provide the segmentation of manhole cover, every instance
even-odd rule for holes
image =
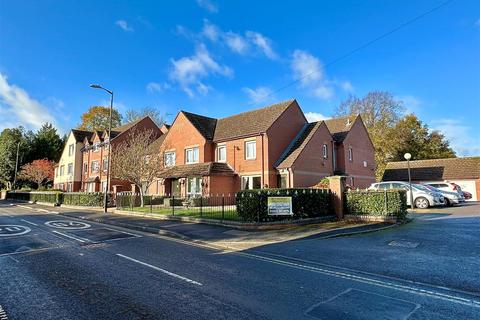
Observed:
[[[74,221],[64,220],[59,220],[57,221],[51,221],[45,222],[45,225],[50,227],[64,229],[72,230],[79,229],[86,229],[91,227],[91,225],[87,224],[88,223]]]
[[[382,319],[387,320],[406,319],[421,305],[408,301],[351,288],[324,302],[313,306],[307,310],[306,315],[319,319],[329,320],[330,319],[350,320],[371,319]]]
[[[412,248],[416,248],[419,244],[418,242],[414,242],[403,240],[396,240],[392,241],[387,245],[397,247]]]
[[[28,233],[32,230],[31,229],[25,226],[19,225],[0,225],[0,237],[4,237],[15,236],[23,235]]]

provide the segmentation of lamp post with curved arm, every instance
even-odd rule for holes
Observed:
[[[101,89],[105,91],[110,94],[111,97],[110,102],[109,119],[108,136],[108,149],[107,160],[106,181],[106,186],[104,192],[104,212],[107,213],[108,199],[108,194],[110,183],[110,157],[111,149],[110,142],[111,138],[112,116],[113,102],[113,98],[114,96],[113,91],[107,89],[97,84],[91,84],[90,87],[96,89]]]

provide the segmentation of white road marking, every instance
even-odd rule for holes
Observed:
[[[70,220],[58,220],[54,221],[48,221],[44,223],[46,226],[56,228],[74,230],[83,229],[87,229],[91,227],[91,225],[83,222]]]
[[[82,243],[89,242],[93,242],[87,239],[81,238],[79,237],[66,234],[54,230],[52,232],[63,236],[77,241]]]
[[[41,212],[49,213],[49,211],[44,209],[37,208],[34,210]]]
[[[17,236],[23,235],[28,233],[32,230],[30,228],[25,226],[19,225],[0,225],[0,237],[4,237]],[[4,233],[5,231],[9,233]]]
[[[184,281],[193,284],[201,286],[203,285],[201,283],[182,276],[171,272],[166,270],[149,264],[135,259],[121,254],[115,254],[120,257],[137,263],[148,267],[173,277]]]
[[[384,281],[355,275],[344,272],[339,272],[325,269],[287,261],[270,258],[258,255],[241,252],[236,252],[235,254],[275,264],[322,274],[368,284],[396,290],[406,292],[438,299],[460,304],[480,308],[480,301],[460,297],[439,292],[432,291],[405,285],[396,284],[392,282]]]
[[[38,224],[28,221],[24,219],[22,219],[20,220],[31,225],[38,226]]]

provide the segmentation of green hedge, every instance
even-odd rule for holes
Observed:
[[[17,192],[13,191],[7,191],[7,199],[27,201],[36,202],[44,202],[49,203],[60,204],[61,200],[62,192],[25,192],[21,191]]]
[[[330,190],[326,189],[259,189],[257,190],[245,190],[241,191],[236,194],[236,205],[238,215],[245,221],[256,221],[260,222],[267,221],[272,221],[284,219],[299,219],[326,216],[334,214],[331,205],[331,195]],[[292,204],[293,216],[269,216],[268,213],[267,201],[269,196],[292,196]]]
[[[68,205],[79,206],[90,206],[103,207],[104,203],[104,193],[85,193],[77,192],[75,193],[63,193],[62,200],[62,204]],[[110,192],[108,195],[108,200],[109,206],[112,206],[113,204],[112,194]]]
[[[348,214],[357,215],[367,215],[390,216],[395,216],[398,218],[403,219],[407,213],[406,190],[389,190],[387,191],[351,191],[345,193],[346,197],[345,201],[346,211]]]
[[[95,206],[102,207],[103,205],[104,197],[103,193],[73,193],[51,192],[22,192],[9,191],[7,194],[7,199],[27,201],[38,202],[42,202],[53,203],[59,205],[63,204],[67,205],[86,206]],[[109,206],[113,206],[113,201],[112,194],[109,194]]]

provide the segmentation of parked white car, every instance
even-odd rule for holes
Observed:
[[[422,185],[429,190],[433,192],[437,192],[441,194],[444,198],[445,204],[447,206],[454,206],[452,205],[458,204],[465,201],[465,199],[462,192],[462,194],[461,194],[457,192],[452,192],[439,189],[435,188],[428,184],[427,184]]]
[[[457,193],[459,194],[460,198],[460,202],[464,202],[465,201],[465,197],[463,192],[460,186],[454,183],[448,182],[428,182],[423,184],[428,185],[442,191]]]
[[[413,202],[416,208],[425,209],[429,207],[434,206],[444,205],[444,197],[440,194],[436,192],[432,192],[425,188],[425,187],[412,184],[412,188]],[[399,181],[391,181],[389,182],[381,182],[372,184],[368,189],[371,190],[383,190],[402,189],[407,191],[407,204],[411,205],[409,193],[410,188],[408,183],[403,182]]]

